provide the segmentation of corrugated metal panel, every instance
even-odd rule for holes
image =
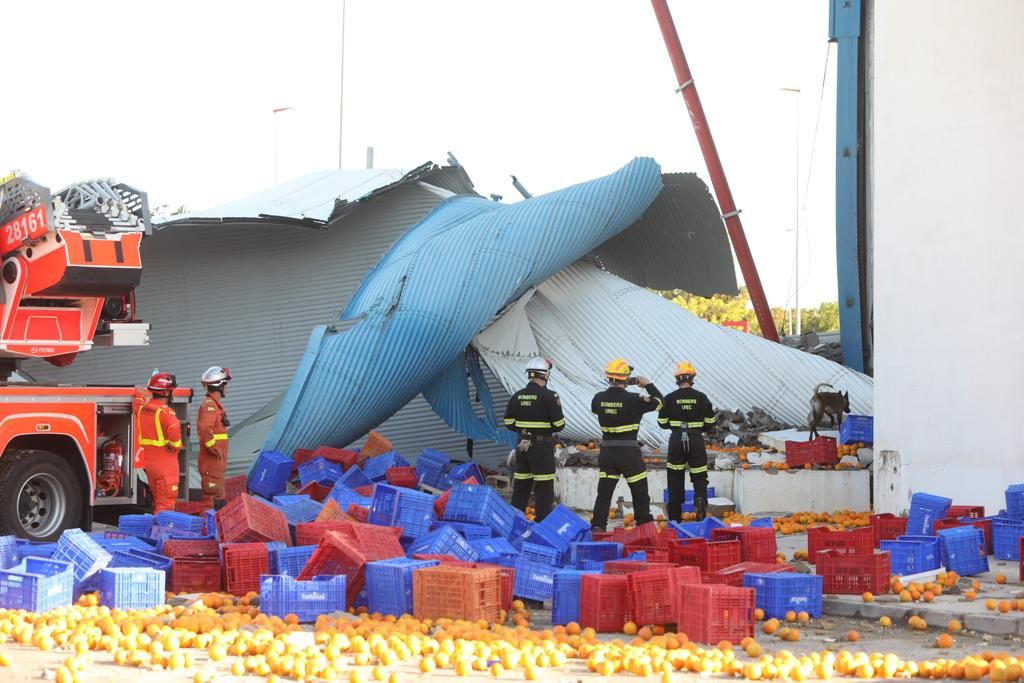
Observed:
[[[694,173],[663,174],[665,187],[637,223],[597,248],[593,254],[604,269],[638,285],[661,290],[679,289],[705,297],[718,293],[735,295],[738,291],[730,243],[718,208],[703,181]]]
[[[436,189],[419,182],[403,184],[386,195],[357,206],[349,215],[326,231],[289,227],[246,224],[207,226],[178,224],[143,240],[144,279],[137,291],[138,314],[153,325],[149,347],[98,348],[80,356],[72,366],[60,369],[41,362],[27,363],[26,368],[36,379],[80,383],[145,384],[154,368],[175,372],[181,384],[201,393],[200,373],[213,363],[230,367],[234,376],[225,404],[236,426],[281,394],[290,381],[312,326],[335,318],[365,274],[404,232],[443,200]],[[386,426],[388,435],[408,448],[463,443],[455,455],[464,452],[464,438],[448,429],[420,400],[407,411],[400,411]],[[245,434],[232,443],[232,470],[248,466]]]
[[[637,159],[609,176],[511,205],[464,197],[449,199],[405,235],[367,277],[346,308],[343,319],[359,321],[343,333],[326,335],[312,356],[301,363],[266,445],[287,452],[308,443],[347,443],[377,425],[410,400],[444,370],[501,307],[631,225],[640,218],[662,187],[659,167],[652,159]]]
[[[779,420],[794,424],[805,424],[814,385],[825,382],[849,393],[854,413],[871,415],[873,411],[871,378],[820,357],[704,321],[668,300],[587,263],[576,263],[540,285],[526,306],[511,307],[503,316],[517,316],[515,320],[501,319],[478,336],[474,343],[485,362],[509,391],[520,388],[528,359],[538,352],[554,361],[550,387],[559,392],[566,417],[566,435],[581,442],[600,437],[597,421],[590,411],[591,397],[606,386],[602,375],[605,362],[622,355],[636,368],[636,373],[649,377],[664,394],[673,389],[672,371],[678,360],[689,359],[698,368],[697,387],[708,395],[717,408],[747,411],[758,406]],[[645,417],[640,436],[645,442],[665,447],[668,433],[658,427],[652,414]],[[519,329],[519,334],[509,334],[509,329]]]

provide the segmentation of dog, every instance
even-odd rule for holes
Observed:
[[[812,411],[808,418],[810,431],[809,441],[818,436],[817,426],[826,414],[830,417],[830,427],[837,427],[837,422],[841,426],[843,415],[851,412],[848,392],[821,392],[822,387],[834,388],[830,384],[822,383],[815,386],[810,403]]]

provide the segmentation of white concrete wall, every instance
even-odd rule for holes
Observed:
[[[1024,51],[1020,47],[1020,30],[1024,23],[1024,1],[997,0],[975,3],[958,0],[875,0],[869,79],[870,218],[874,236],[875,446],[888,469],[876,481],[876,509],[891,511],[905,510],[912,492],[923,491],[946,495],[963,504],[984,504],[991,513],[1003,506],[1002,493],[1008,483],[1024,481],[1024,458],[1021,454],[1021,411],[1024,406],[1024,201],[1024,95],[1021,91]]]

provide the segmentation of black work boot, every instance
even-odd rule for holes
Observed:
[[[696,521],[702,521],[706,518],[707,504],[707,499],[700,497],[702,498],[695,498],[694,501],[695,517]]]

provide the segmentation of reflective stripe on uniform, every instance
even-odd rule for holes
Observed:
[[[537,474],[532,476],[535,482],[546,481],[553,481],[555,478],[555,474]]]
[[[704,426],[704,425],[703,421],[697,421],[693,422],[688,422],[687,425],[688,428],[700,428]]]
[[[513,477],[518,480],[532,480],[535,476],[531,473],[524,473],[516,472]]]
[[[504,418],[503,422],[504,422],[505,425],[513,425],[515,422],[514,418]]]
[[[625,480],[629,484],[637,482],[647,478],[647,473],[645,471],[631,477],[627,477]]]
[[[210,439],[203,444],[208,448],[212,448],[217,441],[227,441],[229,436],[225,433],[220,433],[218,434],[214,434],[211,439]]]
[[[560,427],[564,427],[565,423],[564,417],[563,419],[556,420],[556,421],[552,423],[554,427],[558,428]]]
[[[165,438],[160,420],[160,415],[163,407],[154,413],[155,426],[157,438],[153,439],[138,438],[139,445],[148,446],[163,447],[168,445],[179,449],[183,446],[181,440],[171,441]]]
[[[705,473],[709,470],[707,465],[700,467],[690,467],[690,474],[700,474]]]
[[[685,470],[687,469],[687,465],[685,463],[681,464],[676,464],[669,462],[667,464],[667,468],[674,471]]]
[[[658,418],[657,421],[659,425],[665,425],[670,423],[669,418],[665,417],[667,418]]]
[[[707,417],[709,418],[705,418],[704,422],[707,424],[714,424],[717,422],[717,418],[713,417]]]
[[[670,427],[681,427],[683,423],[682,422],[681,420],[670,420],[669,423]]]
[[[619,475],[616,474],[614,475],[601,471],[599,474],[599,478],[606,479],[611,479],[615,480],[619,479]]]
[[[657,411],[661,409],[663,405],[663,402],[661,398],[655,397],[650,397],[652,398],[656,401],[657,405]]]
[[[524,429],[538,428],[543,429],[548,429],[552,428],[552,423],[547,421],[525,421],[515,420],[514,424],[517,428]]]
[[[634,424],[610,427],[606,427],[602,426],[602,431],[606,433],[625,433],[639,430],[641,424],[637,423]]]

